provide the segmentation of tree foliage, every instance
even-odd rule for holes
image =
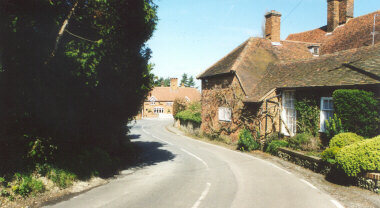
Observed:
[[[151,68],[148,64],[151,52],[145,43],[151,37],[157,23],[156,7],[152,0],[89,0],[85,1],[67,0],[1,0],[0,5],[0,61],[1,65],[0,76],[0,153],[4,158],[12,156],[19,159],[28,152],[28,144],[42,138],[48,138],[57,148],[58,153],[79,151],[88,146],[98,146],[113,154],[127,133],[126,123],[137,113],[144,98],[151,88],[152,79]],[[59,32],[67,20],[67,24],[56,51],[54,50]],[[69,11],[74,11],[72,16],[68,20]],[[56,56],[51,56],[53,51]]]

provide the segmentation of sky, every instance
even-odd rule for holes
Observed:
[[[195,77],[222,58],[239,45],[250,37],[258,37],[262,34],[261,30],[264,20],[264,15],[267,11],[274,10],[278,11],[282,13],[281,33],[281,39],[285,39],[289,34],[311,30],[326,25],[327,21],[327,0],[154,0],[158,7],[158,16],[159,20],[157,28],[148,44],[153,53],[150,62],[154,64],[153,73],[157,76],[162,77],[181,78],[182,74],[186,73],[190,76]],[[380,0],[355,0],[354,13],[355,17],[370,13],[380,9]],[[197,86],[200,86],[200,81],[196,81]]]

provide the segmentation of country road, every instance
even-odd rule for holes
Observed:
[[[171,207],[180,208],[227,208],[231,207],[242,208],[246,207],[253,208],[287,207],[292,208],[338,208],[343,207],[341,203],[306,180],[268,161],[253,156],[185,137],[168,131],[165,127],[173,121],[142,120],[133,125],[131,130],[132,140],[144,150],[142,157],[143,164],[138,168],[122,172],[120,176],[104,185],[65,201],[48,207],[68,207],[73,208],[77,207],[144,208],[167,208]]]

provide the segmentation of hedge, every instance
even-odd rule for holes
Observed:
[[[367,139],[353,144],[342,148],[336,155],[336,161],[339,167],[343,169],[345,173],[349,176],[356,176],[360,173],[371,171],[380,171],[380,135],[371,139]]]
[[[354,133],[348,132],[350,133],[341,133],[337,135],[336,135],[330,140],[329,147],[337,147],[341,148],[352,144],[363,140],[364,139],[363,137],[358,135]]]
[[[353,89],[340,89],[333,92],[334,109],[337,116],[342,120],[343,127],[346,131],[353,132],[366,137],[371,137],[377,135],[379,126],[380,119],[378,111],[379,109],[379,103],[374,97],[374,93],[361,90]]]

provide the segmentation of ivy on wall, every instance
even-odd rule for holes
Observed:
[[[300,133],[306,133],[315,136],[318,134],[319,128],[319,118],[320,110],[317,104],[316,99],[310,98],[304,98],[306,97],[297,100],[295,104],[295,108],[297,112],[297,132]]]

